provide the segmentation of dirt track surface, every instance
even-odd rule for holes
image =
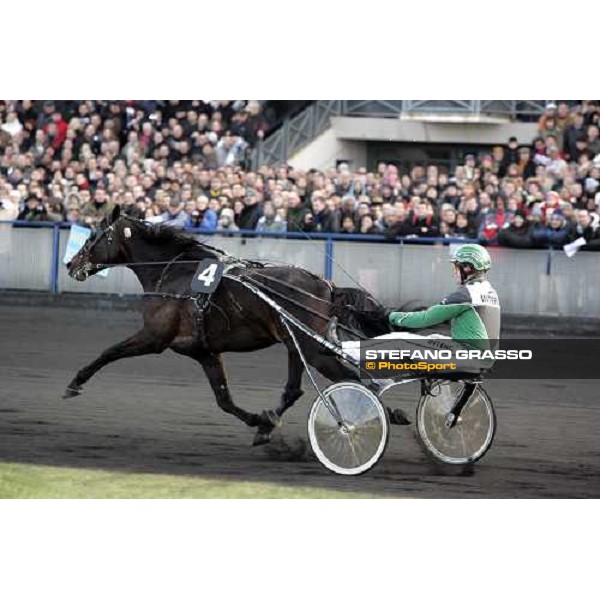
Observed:
[[[103,349],[133,333],[142,321],[136,313],[49,308],[4,307],[0,307],[0,461],[119,470],[126,472],[169,473],[319,487],[398,497],[520,498],[561,497],[600,497],[600,381],[488,381],[486,387],[494,401],[499,424],[494,444],[485,457],[469,472],[446,471],[435,466],[424,454],[414,437],[414,426],[394,427],[386,454],[373,470],[359,477],[340,477],[326,471],[309,453],[302,461],[291,461],[271,449],[251,447],[252,430],[218,408],[199,364],[168,351],[159,356],[124,359],[105,368],[88,383],[82,396],[64,401],[60,396],[78,368],[94,359]],[[278,346],[254,353],[225,356],[234,401],[255,412],[277,405],[286,372],[285,352]],[[287,445],[307,444],[306,419],[314,395],[305,376],[305,395],[288,414],[279,435]],[[403,392],[402,405],[413,413],[416,402],[406,403],[409,392]]]

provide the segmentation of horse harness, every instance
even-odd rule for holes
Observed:
[[[160,291],[164,280],[170,268],[176,264],[199,264],[199,260],[179,260],[185,253],[185,251],[180,253],[166,263],[156,284],[153,292],[143,292],[143,297],[157,297],[166,300],[191,300],[196,310],[196,323],[199,337],[202,344],[208,348],[208,341],[206,331],[206,318],[212,306],[218,309],[226,320],[228,329],[230,328],[229,321],[225,312],[217,305],[211,301],[212,293],[182,294]],[[212,257],[225,264],[222,276],[241,283],[246,287],[255,286],[263,291],[277,296],[317,317],[329,321],[329,314],[324,314],[296,301],[285,294],[253,278],[237,273],[233,276],[228,273],[234,269],[263,268],[269,264],[240,258],[225,254]],[[291,289],[320,302],[328,305],[332,303],[286,282],[282,282],[264,274],[258,274],[262,279],[270,282],[282,284]],[[109,246],[113,241],[114,224],[110,224],[92,242],[88,251],[106,235]],[[120,263],[114,265],[106,263],[94,265],[98,267],[129,266],[130,263]],[[339,327],[357,335],[357,332],[346,326],[339,324]],[[232,302],[241,313],[241,306],[231,297]],[[330,281],[323,280],[333,292],[333,287]],[[147,265],[157,265],[161,263],[151,262]],[[131,263],[140,266],[146,263]],[[358,338],[364,338],[360,333]],[[126,234],[126,239],[131,236]]]
[[[211,297],[214,291],[209,293],[181,294],[166,292],[161,291],[164,279],[168,271],[174,264],[191,263],[197,264],[202,261],[195,260],[193,261],[178,261],[186,252],[182,252],[166,263],[156,284],[154,292],[144,293],[143,296],[151,296],[160,297],[164,299],[185,300],[191,300],[196,310],[196,323],[198,335],[203,346],[208,347],[208,342],[206,329],[206,319],[212,306],[219,310],[227,323],[227,329],[230,329],[230,325],[229,320],[226,314],[218,305],[211,301]],[[247,268],[255,266],[263,266],[262,264],[251,261],[244,261],[228,255],[213,257],[218,261],[225,264],[222,276],[226,276],[229,271],[238,268]],[[237,302],[233,301],[233,303],[241,312],[241,308]]]

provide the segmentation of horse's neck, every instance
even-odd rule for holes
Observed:
[[[157,285],[164,271],[168,264],[184,252],[181,248],[164,247],[159,244],[155,244],[142,240],[136,244],[136,246],[131,248],[127,266],[135,273],[144,291],[149,292],[155,291]]]

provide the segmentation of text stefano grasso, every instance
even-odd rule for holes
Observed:
[[[450,350],[400,350],[378,349],[367,349],[365,352],[365,360],[450,360],[454,359],[463,360],[532,360],[533,356],[533,351],[524,349],[520,350],[503,350],[499,349],[495,350],[459,349],[454,351]]]

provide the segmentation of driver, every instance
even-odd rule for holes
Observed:
[[[487,273],[491,266],[491,257],[485,248],[477,244],[466,244],[459,247],[451,258],[454,278],[459,287],[439,302],[425,310],[410,312],[391,311],[386,317],[392,326],[404,329],[423,329],[449,323],[451,330],[451,338],[438,334],[426,336],[403,332],[396,332],[380,336],[373,339],[401,339],[414,340],[411,345],[416,344],[434,349],[439,348],[441,340],[450,340],[444,346],[448,348],[465,348],[490,349],[490,340],[498,340],[500,333],[500,305],[497,293],[488,280]],[[336,330],[336,323],[333,319],[328,326],[327,338],[341,346],[343,350],[355,359],[359,361],[360,349],[360,341],[339,342]],[[481,367],[488,368],[491,364],[486,364]]]

